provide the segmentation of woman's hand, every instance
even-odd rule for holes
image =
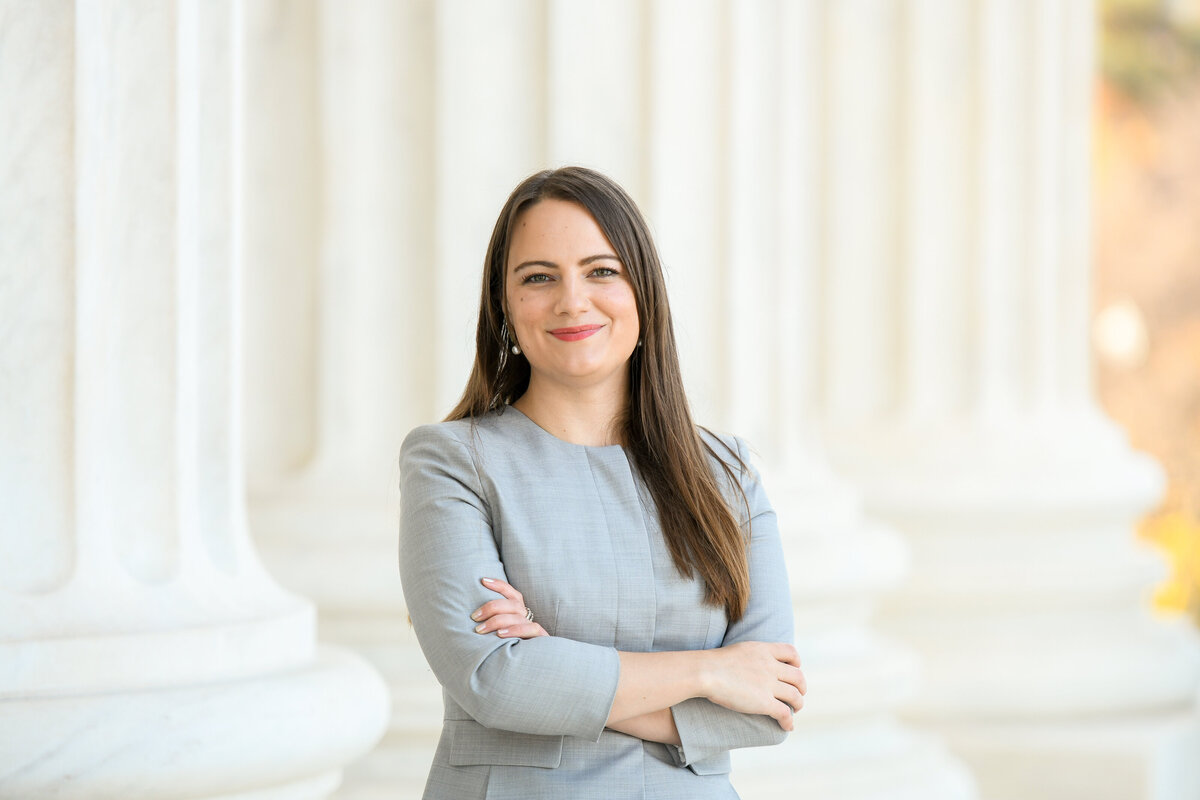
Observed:
[[[792,713],[803,707],[807,684],[800,666],[799,656],[793,645],[758,642],[743,642],[708,651],[702,678],[705,696],[714,702],[738,712],[772,716],[787,732],[793,729]]]
[[[522,594],[503,580],[488,578],[484,578],[480,581],[485,587],[500,594],[503,598],[486,602],[470,616],[477,624],[475,628],[476,633],[485,634],[495,632],[500,638],[514,638],[527,639],[549,635],[537,621],[529,621],[526,616],[527,609]]]

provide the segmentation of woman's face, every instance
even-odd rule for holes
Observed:
[[[627,363],[638,341],[640,330],[635,298],[626,268],[592,216],[581,205],[557,199],[544,199],[525,209],[515,222],[506,268],[505,295],[510,336],[519,344],[531,367],[530,388],[545,380],[576,388],[608,387],[616,391],[627,391]]]

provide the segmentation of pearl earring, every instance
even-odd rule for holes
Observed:
[[[501,338],[506,346],[509,341],[509,332],[506,319],[502,319],[501,334]],[[515,355],[519,355],[521,351],[515,342],[511,346],[511,352]],[[503,349],[502,351],[502,357],[503,355]]]

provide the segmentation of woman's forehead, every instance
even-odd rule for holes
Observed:
[[[545,199],[523,209],[514,221],[506,262],[509,267],[532,258],[557,264],[561,260],[575,262],[600,254],[618,255],[616,251],[597,221],[584,207],[572,201]]]

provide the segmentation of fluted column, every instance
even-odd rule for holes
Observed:
[[[872,620],[880,593],[899,584],[907,570],[907,554],[898,534],[864,515],[855,490],[831,470],[806,410],[820,386],[820,355],[814,335],[820,319],[821,199],[827,185],[822,151],[829,97],[840,91],[849,66],[888,50],[889,20],[865,6],[845,13],[826,3],[657,3],[648,33],[654,93],[649,100],[653,174],[648,207],[669,273],[688,379],[702,422],[744,435],[761,455],[764,478],[778,513],[793,591],[797,642],[810,683],[810,694],[795,731],[783,746],[734,752],[734,782],[744,798],[881,797],[974,798],[972,778],[934,737],[918,734],[898,723],[893,710],[914,691],[918,673],[912,653],[875,633]],[[856,96],[861,102],[883,93],[872,86],[861,86]]]
[[[247,182],[244,215],[247,243],[247,454],[251,529],[266,561],[285,586],[314,598],[319,606],[322,640],[349,646],[369,659],[384,676],[392,696],[387,734],[372,754],[348,770],[340,798],[418,796],[441,722],[440,695],[407,622],[397,568],[398,454],[406,430],[437,415],[431,385],[443,347],[433,329],[432,296],[440,274],[434,263],[433,102],[434,3],[282,1],[250,4],[247,25]]]
[[[1200,718],[1194,709],[1198,672],[1196,642],[1182,620],[1154,619],[1147,598],[1161,567],[1134,539],[1133,523],[1158,500],[1162,482],[1157,465],[1133,450],[1092,401],[1088,351],[1088,154],[1094,8],[1085,0],[1027,2],[924,0],[907,4],[899,22],[908,43],[892,88],[901,102],[882,125],[862,123],[837,131],[829,169],[848,176],[864,168],[854,142],[879,154],[871,165],[874,224],[863,230],[860,207],[835,201],[824,273],[826,305],[835,312],[819,335],[829,372],[818,403],[834,464],[862,491],[869,512],[906,533],[914,561],[908,585],[887,603],[881,625],[919,650],[926,667],[919,694],[905,707],[909,717],[940,733],[971,764],[986,798],[1159,798],[1200,796],[1194,756],[1200,746]]]
[[[235,367],[239,350],[237,180],[240,20],[231,3],[181,2],[111,6],[100,2],[0,4],[0,113],[13,124],[0,143],[3,269],[0,418],[0,491],[9,522],[0,529],[0,624],[0,795],[5,797],[108,798],[324,798],[337,786],[342,765],[368,749],[380,732],[384,697],[379,681],[361,661],[340,650],[315,648],[312,605],[279,589],[261,567],[245,528]]]

